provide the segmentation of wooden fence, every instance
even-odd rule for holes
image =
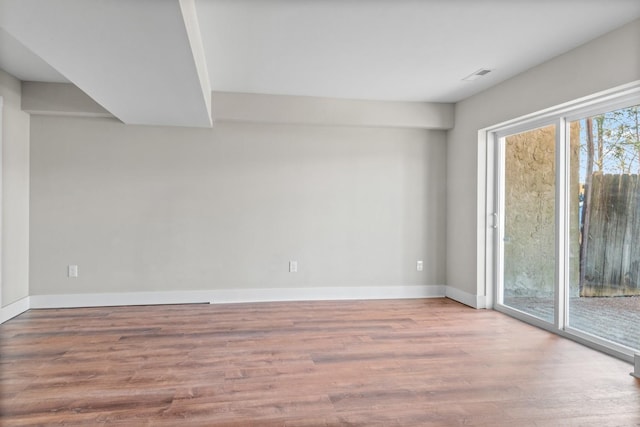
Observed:
[[[584,280],[580,287],[580,296],[621,296],[640,295],[640,182],[639,175],[613,175],[597,173],[593,175],[589,227],[582,244],[586,244],[584,265],[585,271]]]

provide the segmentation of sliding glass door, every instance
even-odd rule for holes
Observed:
[[[553,324],[554,316],[555,284],[555,240],[556,236],[555,219],[556,167],[556,125],[550,125],[504,136],[499,139],[502,170],[502,195],[501,200],[502,224],[500,236],[501,261],[501,304]]]
[[[640,106],[631,106],[579,118],[568,123],[570,130],[571,159],[569,171],[572,191],[570,203],[573,208],[571,214],[570,245],[574,248],[569,283],[567,328],[586,333],[605,340],[640,351],[640,139]]]
[[[635,103],[615,107],[612,103],[554,115],[545,120],[503,128],[493,134],[496,169],[494,219],[490,226],[494,228],[495,308],[511,315],[568,336],[626,355],[640,352],[640,107]]]

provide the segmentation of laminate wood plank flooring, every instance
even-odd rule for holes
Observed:
[[[0,425],[5,426],[63,425],[174,426],[617,426],[640,426],[640,381],[630,376],[631,365],[493,311],[471,309],[448,299],[292,302],[210,305],[180,305],[31,310],[0,326]]]

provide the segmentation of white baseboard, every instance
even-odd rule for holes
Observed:
[[[0,309],[0,324],[32,308],[64,308],[108,306],[204,303],[230,303],[284,301],[343,300],[432,298],[447,297],[477,309],[486,308],[485,297],[481,295],[474,295],[450,286],[438,285],[428,286],[345,287],[285,288],[228,289],[193,291],[133,292],[113,293],[40,295],[32,295]]]
[[[483,309],[487,307],[486,302],[486,297],[483,295],[475,295],[447,285],[445,293],[446,297],[452,299],[461,303],[477,309]]]
[[[66,308],[89,307],[133,305],[183,304],[194,303],[209,303],[211,300],[211,291],[164,291],[162,292],[134,292],[112,293],[57,294],[47,295],[31,295],[31,308],[35,309],[50,308]]]
[[[192,303],[225,303],[289,301],[338,300],[431,298],[444,297],[446,287],[442,285],[424,286],[342,287],[284,288],[228,289],[193,291],[134,292],[86,294],[34,295],[30,296],[30,308],[62,308],[131,305],[179,304]]]
[[[279,301],[298,301],[331,300],[396,299],[421,298],[445,297],[445,285],[432,285],[430,286],[401,286],[369,287],[326,287],[304,288],[275,288],[253,289],[231,289],[211,291],[214,295],[212,303],[256,302]]]
[[[26,297],[19,300],[4,307],[0,307],[0,324],[1,324],[29,310],[30,306],[30,297]]]

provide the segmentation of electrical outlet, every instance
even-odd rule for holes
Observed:
[[[417,271],[423,271],[423,262],[422,260],[418,260],[416,264],[416,267]]]
[[[68,265],[68,277],[73,278],[78,277],[78,266],[76,265]]]
[[[292,273],[296,273],[298,269],[297,261],[290,261],[289,264],[289,272]]]

